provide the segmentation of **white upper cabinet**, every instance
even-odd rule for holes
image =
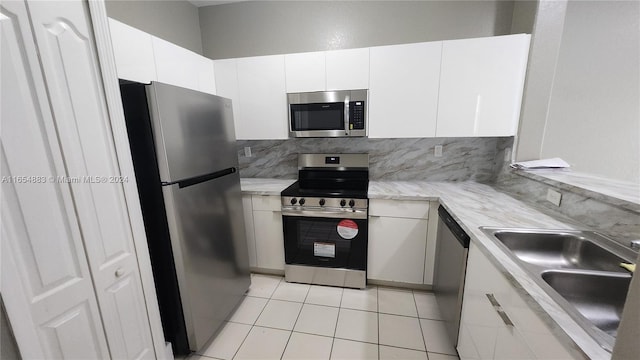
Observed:
[[[215,75],[213,61],[207,58],[202,56],[197,55],[197,67],[196,67],[198,75],[198,86],[196,90],[206,93],[217,95],[216,88]]]
[[[369,89],[369,48],[362,48],[358,49],[326,51],[326,90],[340,90],[365,89]]]
[[[313,52],[309,53],[289,54],[285,55],[286,93],[324,91],[326,86],[325,57],[325,52]]]
[[[157,80],[156,70],[153,51],[152,36],[149,34],[115,20],[109,18],[109,25],[118,76],[119,78],[143,83],[147,83]]]
[[[436,137],[460,136],[512,136],[516,134],[518,123],[528,54],[530,35],[519,34],[503,36],[449,41],[444,42],[442,57],[442,64]]]
[[[167,41],[154,37],[152,38],[158,78],[160,82],[191,89],[197,89],[199,85],[198,73],[199,63],[197,58],[192,52]]]
[[[218,95],[232,100],[233,113],[235,124],[236,138],[238,138],[238,132],[237,119],[239,112],[238,74],[237,73],[237,59],[226,59],[222,60],[217,60],[213,61],[215,76],[215,82],[217,93]]]
[[[237,59],[237,72],[239,105],[235,123],[237,139],[253,140],[258,139],[288,139],[286,91],[285,78],[285,64],[284,55],[275,55],[273,56],[266,56],[243,58]]]
[[[442,42],[421,43],[376,47],[370,48],[370,75],[369,138],[388,138],[433,137],[436,133],[436,122],[438,102],[438,92],[442,46]]]

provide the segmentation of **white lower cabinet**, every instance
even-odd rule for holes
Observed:
[[[251,195],[253,232],[249,230],[249,225],[246,221],[247,232],[253,234],[253,249],[255,249],[255,263],[250,266],[265,270],[270,270],[283,271],[285,262],[284,257],[284,244],[283,227],[281,209],[281,197],[278,195],[269,196],[257,195]],[[249,251],[252,252],[251,240],[247,234],[249,243]],[[246,205],[246,198],[243,198],[243,205]],[[247,217],[247,211],[245,207],[245,220]]]
[[[252,196],[250,195],[243,195],[242,198],[243,207],[243,211],[246,234],[247,243],[247,247],[249,252],[249,257],[250,267],[257,267],[256,252],[256,247],[254,225],[253,217]]]
[[[509,281],[489,260],[478,248],[475,243],[471,241],[468,258],[459,339],[457,349],[461,359],[573,359],[571,355],[538,315],[529,306],[516,289]]]
[[[405,201],[372,199],[370,203],[369,214],[369,236],[367,274],[367,279],[414,284],[423,284],[426,254],[429,202],[425,201]]]

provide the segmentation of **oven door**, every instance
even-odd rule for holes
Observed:
[[[337,268],[366,271],[367,261],[368,225],[367,218],[359,219],[296,216],[283,215],[285,254],[285,262],[289,265],[301,265],[332,268]]]

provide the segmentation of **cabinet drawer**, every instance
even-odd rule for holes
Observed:
[[[281,211],[281,196],[261,195],[252,195],[252,205],[254,211]]]
[[[394,200],[372,199],[369,205],[369,215],[376,216],[380,216],[404,218],[428,219],[429,209],[429,202],[427,201]]]

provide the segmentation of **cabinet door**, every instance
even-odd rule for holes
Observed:
[[[436,123],[438,100],[438,89],[440,78],[440,66],[442,46],[442,42],[432,42],[378,47],[370,48],[370,94],[369,117],[369,138],[396,138],[433,137],[436,133]]]
[[[120,174],[101,79],[91,25],[85,3],[81,1],[70,1],[61,6],[58,2],[30,2],[29,9],[35,38],[48,91],[64,164],[65,175],[85,181],[73,182],[69,184],[85,247],[110,352],[112,358],[131,359],[150,359],[155,357],[131,228],[124,195],[122,181],[117,180]]]
[[[340,90],[363,89],[369,89],[369,48],[363,48],[361,49],[326,51],[326,90]]]
[[[256,247],[253,216],[252,197],[251,195],[243,195],[242,198],[245,226],[249,256],[250,267],[257,267],[256,254]]]
[[[253,140],[266,139],[284,139],[288,138],[284,56],[279,54],[274,56],[267,56],[244,58],[237,59],[239,104],[239,111],[237,115],[236,130],[237,139]]]
[[[156,37],[152,37],[152,41],[153,45],[158,81],[168,84],[182,87],[190,89],[197,90],[199,85],[198,76],[198,71],[199,65],[193,53],[174,44]]]
[[[116,62],[117,73],[119,78],[143,83],[147,83],[157,80],[156,69],[151,35],[113,19],[109,19],[109,25],[113,49]]]
[[[496,309],[496,305],[506,306],[512,293],[512,288],[508,281],[477,247],[473,241],[470,245],[464,289],[463,306],[460,327],[459,340],[457,348],[461,359],[534,359],[535,357],[527,345],[519,331],[515,326],[507,324],[512,320],[509,313],[505,312],[506,319],[501,318]]]
[[[194,57],[194,61],[197,65],[196,69],[197,71],[197,75],[198,85],[197,90],[202,92],[211,94],[216,95],[216,88],[215,75],[214,70],[213,61],[205,57],[193,53]]]
[[[232,103],[234,120],[236,138],[238,138],[238,132],[239,126],[238,122],[239,106],[238,78],[237,67],[237,59],[225,59],[223,60],[217,60],[213,61],[215,80],[217,95],[231,99]]]
[[[311,52],[309,53],[290,54],[285,55],[286,89],[286,93],[299,92],[305,92],[324,91],[326,88],[326,77],[325,52]]]
[[[443,47],[437,130],[437,137],[482,136],[512,136],[516,134],[518,123],[527,62],[530,35],[524,34],[482,38],[445,41]]]
[[[371,279],[418,284],[423,284],[423,278],[427,229],[427,220],[421,219],[415,219],[369,216],[369,246],[367,272],[367,278]]]
[[[255,230],[256,258],[257,267],[272,270],[284,270],[285,261],[284,258],[284,245],[282,215],[280,211],[254,211],[253,216]]]

